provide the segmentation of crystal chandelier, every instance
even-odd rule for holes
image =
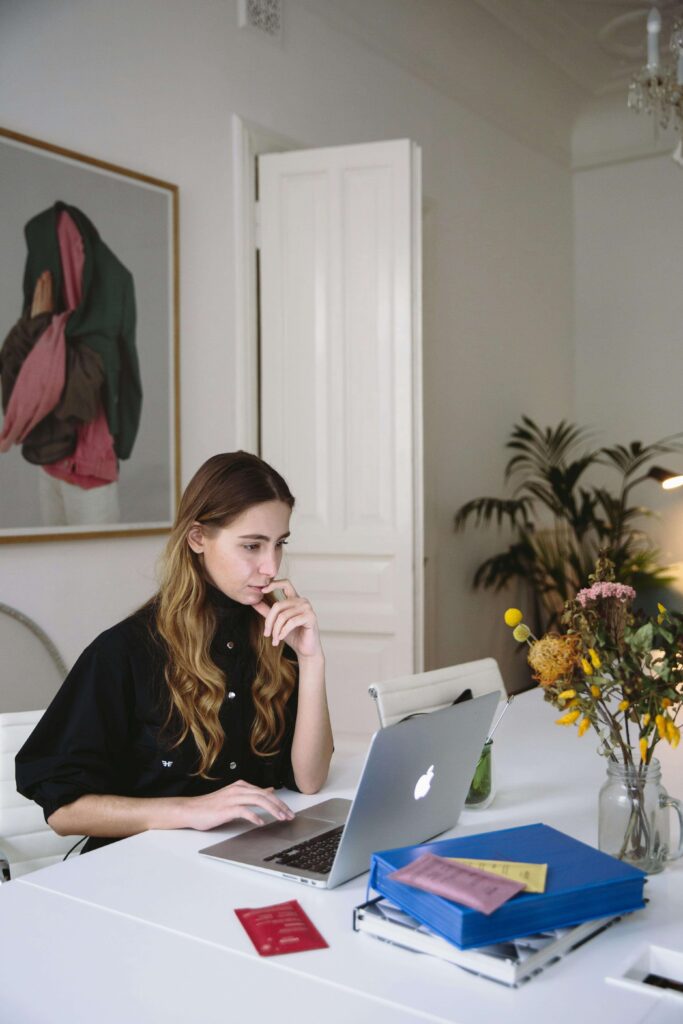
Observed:
[[[683,128],[683,10],[674,22],[668,48],[673,56],[668,60],[660,60],[660,36],[662,24],[661,16],[657,7],[652,7],[647,17],[647,63],[633,78],[629,87],[628,108],[638,111],[644,110],[655,115],[660,126],[666,129],[672,120],[677,130]]]

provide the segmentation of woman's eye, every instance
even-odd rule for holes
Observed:
[[[243,545],[244,550],[250,551],[257,550],[259,546],[258,544],[247,544]]]
[[[281,547],[288,545],[288,541],[283,539],[283,540],[278,541],[276,546]]]

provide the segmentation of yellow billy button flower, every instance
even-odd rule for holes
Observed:
[[[576,691],[573,689],[568,689],[563,691],[559,695],[559,699],[568,700],[572,699],[572,698],[576,697]]]
[[[601,666],[601,661],[599,656],[596,650],[590,647],[588,651],[590,658],[592,664],[595,669],[599,669]]]
[[[593,697],[596,698],[600,697],[601,693],[599,686],[593,683],[590,688],[590,692]]]
[[[581,665],[583,670],[586,675],[593,675],[593,667],[590,661],[587,658],[583,657],[581,659]]]
[[[639,742],[641,760],[646,762],[648,744],[646,738],[642,737]]]
[[[630,706],[629,701],[624,699],[624,700],[620,701],[618,705],[618,709],[621,711],[626,711],[629,707]]]
[[[581,715],[581,710],[575,709],[570,711],[564,715],[560,718],[556,720],[556,724],[563,725],[570,725],[574,723]]]
[[[579,724],[578,729],[578,737],[582,736],[586,732],[590,725],[590,720],[588,717],[584,717]]]
[[[667,737],[667,733],[666,720],[664,716],[660,714],[656,716],[655,721],[660,739],[664,739]]]
[[[529,638],[530,634],[529,628],[524,623],[520,623],[513,629],[513,635],[514,639],[521,643],[525,642]]]
[[[514,628],[522,622],[523,616],[522,612],[516,608],[508,608],[504,614],[504,621],[510,628]]]
[[[666,730],[667,734],[666,738],[671,745],[676,746],[680,738],[680,733],[678,728],[671,720],[667,719],[666,726]]]
[[[666,708],[671,707],[672,703],[671,699],[664,697],[661,701],[661,706],[662,708]]]
[[[649,724],[651,720],[651,713],[647,713],[643,715],[642,720],[642,724],[645,729]]]
[[[657,606],[660,615],[664,615],[665,614],[667,610],[665,606],[661,603],[658,603]]]

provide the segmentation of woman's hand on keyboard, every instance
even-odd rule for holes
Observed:
[[[258,787],[244,781],[240,780],[211,793],[196,797],[181,797],[185,805],[185,826],[200,830],[208,830],[235,819],[245,819],[257,825],[265,824],[255,808],[267,812],[277,819],[284,821],[292,820],[295,816],[289,807],[275,795],[272,786],[266,789]]]

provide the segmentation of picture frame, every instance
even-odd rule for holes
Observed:
[[[4,418],[0,434],[0,544],[163,534],[170,531],[180,494],[179,337],[179,188],[174,184],[0,127],[0,377]]]

